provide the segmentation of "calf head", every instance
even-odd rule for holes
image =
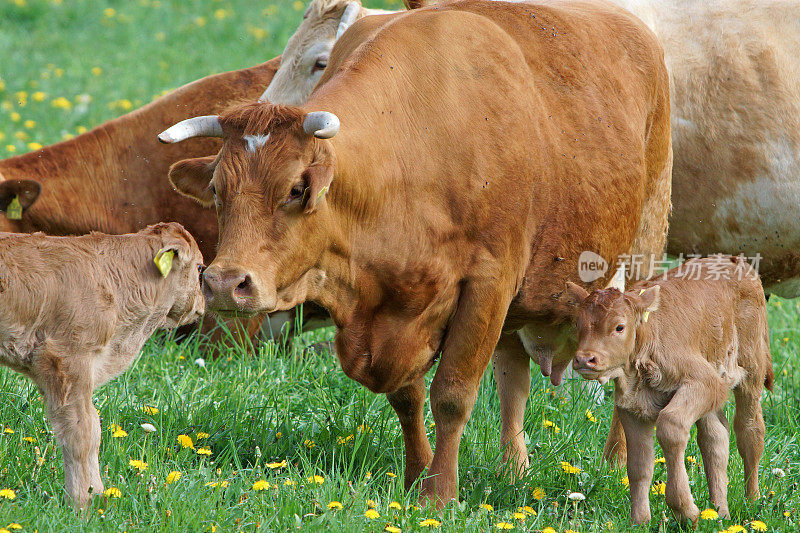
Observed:
[[[306,101],[321,77],[330,57],[332,48],[340,35],[362,15],[362,7],[360,2],[349,0],[313,0],[306,11],[301,24],[289,40],[281,57],[281,64],[272,81],[260,100],[279,104],[300,105]]]
[[[215,260],[204,272],[204,292],[209,308],[225,316],[236,314],[244,315],[288,309],[305,300],[310,285],[318,279],[314,268],[326,248],[331,220],[326,195],[333,179],[334,153],[328,139],[338,132],[339,120],[334,114],[323,112],[308,113],[297,108],[258,103],[240,106],[219,117],[199,117],[182,122],[159,135],[161,142],[176,142],[194,136],[220,136],[225,139],[218,157],[187,160],[176,163],[170,170],[170,180],[178,191],[216,209],[219,227],[219,250]]]
[[[155,254],[155,258],[160,258],[167,254],[167,261],[161,263],[156,273],[158,277],[157,286],[161,289],[160,293],[172,302],[168,313],[166,326],[171,328],[192,323],[198,320],[205,312],[205,304],[201,288],[200,278],[203,268],[203,258],[195,239],[178,223],[159,223],[142,230],[143,234],[156,237],[159,248]]]
[[[650,313],[656,310],[659,304],[660,287],[656,285],[640,292],[636,291],[623,292],[618,288],[607,288],[590,293],[578,285],[568,281],[566,291],[567,297],[576,308],[578,347],[573,363],[573,368],[586,379],[595,379],[603,383],[618,376],[629,364],[635,351],[637,333],[647,321]]]

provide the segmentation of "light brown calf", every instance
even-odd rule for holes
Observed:
[[[198,272],[203,260],[197,245],[182,225],[171,223],[153,225],[135,234],[112,236],[96,233],[80,237],[51,237],[38,233],[30,235],[0,233],[0,363],[24,374],[33,380],[43,394],[50,423],[63,452],[66,488],[76,507],[85,507],[92,495],[103,492],[98,459],[100,440],[99,418],[92,402],[92,391],[129,367],[144,343],[157,328],[170,328],[196,321],[205,312]],[[171,270],[164,277],[154,263],[155,255],[173,254]]]
[[[724,409],[729,390],[733,390],[736,401],[734,428],[747,482],[746,495],[750,500],[758,496],[758,464],[764,449],[764,427],[760,399],[764,385],[771,391],[773,378],[763,289],[755,271],[741,258],[719,256],[690,261],[650,281],[635,283],[626,293],[614,288],[588,292],[578,285],[567,283],[567,296],[577,305],[578,349],[572,366],[586,379],[615,380],[615,404],[624,429],[627,445],[632,519],[635,524],[650,521],[648,496],[654,468],[653,425],[665,456],[667,473],[666,502],[679,518],[697,523],[699,512],[691,494],[683,459],[691,426],[695,424],[712,502],[723,516],[729,516],[727,500],[728,424]]]

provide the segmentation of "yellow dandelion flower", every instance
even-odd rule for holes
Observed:
[[[514,525],[510,523],[506,522],[499,522],[494,526],[498,529],[505,530],[509,530],[514,528]]]
[[[17,523],[10,523],[9,525],[8,523],[7,529],[12,530],[19,530],[23,529],[23,526]]]
[[[716,510],[708,508],[708,509],[703,510],[700,515],[700,518],[704,520],[714,520],[718,518],[719,516]]]
[[[308,482],[319,484],[323,484],[325,480],[323,476],[315,475],[307,478]]]
[[[114,438],[123,438],[128,436],[127,432],[120,428],[116,428],[112,434],[113,439]]]
[[[104,9],[103,12],[104,16],[108,18],[113,18],[116,14],[116,13],[115,9],[109,7],[109,8]]]
[[[146,470],[148,467],[148,463],[145,462],[140,460],[131,459],[130,461],[129,459],[129,466],[130,466],[139,470],[140,472]]]
[[[554,529],[551,527],[547,527],[543,529],[542,528],[541,533],[556,533],[555,529]]]
[[[372,477],[372,473],[368,471],[365,475],[365,479],[368,480],[370,480]]]
[[[279,439],[283,436],[282,432],[276,432],[275,437],[277,438],[275,439]]]
[[[208,438],[210,435],[207,433],[203,432],[199,432],[196,434],[196,438],[198,441],[204,439]]]
[[[370,499],[365,501],[368,508],[373,508],[377,507],[377,505],[375,501]]]
[[[284,461],[267,463],[268,464],[264,465],[271,469],[275,469],[282,468],[286,466],[287,466],[287,460],[282,460]]]
[[[563,471],[569,474],[576,474],[581,472],[580,468],[572,465],[568,462],[564,461],[561,461],[560,464]]]
[[[369,519],[376,519],[380,517],[380,516],[379,512],[374,509],[367,509],[364,514],[365,517]]]
[[[548,427],[552,429],[555,433],[559,433],[560,429],[556,424],[549,420],[545,419],[544,418],[542,424],[544,427]]]
[[[101,68],[96,66],[91,69],[91,74],[95,76],[100,76],[102,73],[103,72]]]
[[[11,144],[9,144],[5,146],[5,148],[8,152],[12,152],[12,153],[16,151],[16,146]]]
[[[214,17],[219,20],[222,20],[228,17],[228,11],[225,9],[218,9],[214,11]]]
[[[663,482],[659,482],[654,484],[651,488],[651,493],[654,495],[664,495],[665,493],[666,484]]]
[[[691,464],[696,464],[696,458],[693,456],[687,456],[685,461]]]
[[[68,110],[72,107],[72,103],[66,98],[62,96],[56,98],[51,101],[51,106],[55,108],[60,109]]]
[[[252,488],[256,491],[260,491],[265,490],[270,488],[270,483],[269,483],[265,480],[261,479],[263,480],[259,480],[254,483]]]
[[[5,83],[1,78],[0,80],[0,92],[4,91],[6,87]]]
[[[659,457],[655,459],[655,464],[665,464],[665,458],[663,457]]]
[[[791,512],[787,510],[786,512],[785,510],[783,514],[785,518],[786,516],[787,518],[791,516]]]
[[[21,115],[17,112],[12,112],[11,114],[10,112],[10,117],[13,122],[19,122],[21,119]]]
[[[765,523],[761,521],[753,521],[750,523],[750,527],[755,531],[760,531],[762,532],[767,530],[767,527]]]
[[[10,531],[8,529],[4,528],[0,528],[0,533],[10,533]]]
[[[183,434],[177,436],[177,440],[180,445],[184,448],[189,448],[194,449],[194,443],[190,436]]]
[[[620,484],[626,487],[629,487],[630,485],[629,481],[629,477],[626,475],[620,480]]]
[[[493,506],[489,504],[484,503],[479,505],[479,508],[488,512],[492,512],[493,510]]]
[[[37,91],[33,93],[32,92],[31,99],[37,102],[41,102],[45,100],[46,96],[47,95],[43,92],[41,91]]]
[[[107,497],[120,498],[122,494],[120,489],[113,487],[109,487],[104,491],[104,495]]]
[[[16,497],[16,492],[11,489],[1,489],[0,492],[0,498],[4,498],[10,500],[14,500]]]
[[[167,475],[166,480],[166,484],[171,484],[178,481],[181,477],[181,472],[177,471],[172,471]]]
[[[388,506],[390,509],[401,510],[402,510],[402,507],[400,503],[396,501],[392,501]]]
[[[142,406],[141,410],[146,414],[151,415],[151,416],[156,415],[159,413],[159,409],[155,407],[144,405],[146,406]]]
[[[520,521],[524,521],[525,520],[527,516],[525,513],[521,512],[516,512],[514,513],[513,514],[513,518]]]
[[[422,527],[439,527],[441,524],[441,522],[435,519],[424,519],[418,524]]]
[[[293,4],[293,9],[296,11],[302,11],[304,6],[303,2],[299,1],[301,0],[296,0]]]
[[[746,531],[746,530],[743,526],[736,524],[728,527],[728,528],[725,533],[738,533]]]
[[[547,496],[546,495],[544,491],[541,487],[535,487],[532,491],[532,496],[535,500],[539,501],[545,498]]]
[[[82,134],[87,132],[89,130],[84,126],[79,126],[75,129],[78,134]]]
[[[208,456],[212,455],[212,451],[208,448],[207,447],[203,447],[198,449],[197,448],[196,453],[199,455]]]
[[[391,478],[397,478],[397,475],[395,473],[391,472],[386,472],[386,475]]]
[[[206,18],[202,16],[195,17],[194,22],[195,26],[201,27],[205,26],[207,22]]]
[[[598,421],[591,410],[586,410],[585,415],[588,421],[595,423]]]
[[[14,434],[15,432],[14,430],[8,427],[6,427],[3,432],[6,434]]]
[[[286,486],[292,486],[296,483],[291,479],[287,478],[284,482],[283,485]]]
[[[309,449],[313,449],[316,445],[314,441],[313,440],[305,439],[304,442],[304,446],[305,446]]]
[[[343,506],[340,502],[336,501],[332,501],[327,504],[327,509],[332,510],[340,510],[344,507]]]
[[[395,526],[391,525],[386,525],[385,529],[383,530],[389,533],[401,533],[401,529]]]
[[[32,437],[28,436],[26,437],[24,437],[23,440],[30,443],[35,443],[36,441],[36,439]]]
[[[537,513],[532,507],[528,506],[525,506],[521,508],[517,511],[523,512],[530,515],[536,515]]]
[[[578,533],[577,531],[570,529],[566,529],[564,533]]]
[[[16,131],[14,137],[19,140],[27,140],[29,137],[27,133],[23,131],[18,131],[17,133]]]

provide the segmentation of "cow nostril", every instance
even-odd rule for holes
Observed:
[[[236,286],[235,293],[238,296],[251,296],[252,290],[253,285],[251,276],[248,274],[246,274],[240,283]]]

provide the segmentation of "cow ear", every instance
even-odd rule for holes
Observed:
[[[307,186],[306,196],[304,199],[304,213],[311,213],[323,202],[333,179],[333,165],[327,164],[312,164],[303,174],[303,178]]]
[[[209,156],[207,157],[183,160],[172,165],[169,171],[169,180],[178,192],[197,201],[205,207],[212,207],[214,203],[214,194],[210,184],[217,162],[217,156]]]
[[[589,292],[582,287],[572,282],[567,282],[565,290],[562,297],[567,303],[573,306],[578,306],[589,296]]]
[[[37,200],[41,190],[41,185],[37,181],[25,179],[14,179],[8,180],[0,181],[0,211],[6,211],[16,197],[23,211],[32,206]]]

